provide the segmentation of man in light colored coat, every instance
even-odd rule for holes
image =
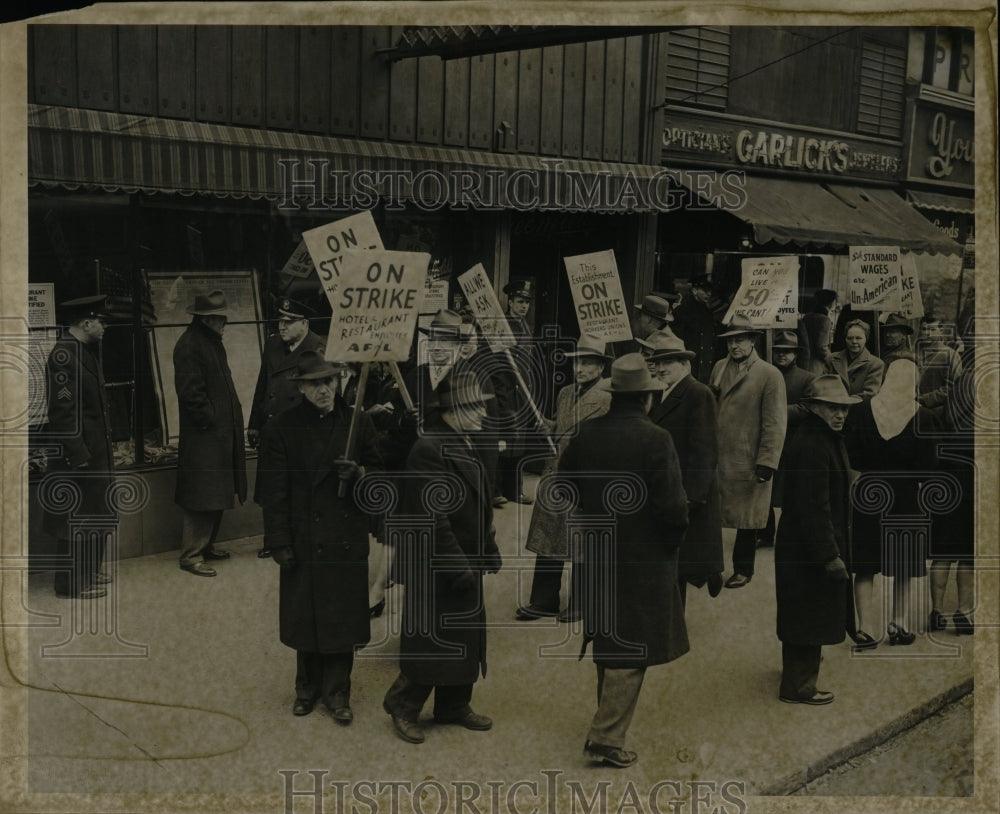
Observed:
[[[719,450],[719,478],[723,526],[737,529],[733,553],[734,574],[726,581],[726,588],[739,588],[748,584],[754,573],[755,552],[759,530],[765,529],[770,505],[773,475],[778,468],[786,432],[787,416],[785,383],[779,370],[759,357],[754,346],[754,338],[761,333],[744,315],[735,314],[730,323],[730,330],[719,336],[727,340],[728,356],[716,363],[711,376],[711,386],[718,400]]]

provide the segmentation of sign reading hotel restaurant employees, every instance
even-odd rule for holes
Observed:
[[[608,342],[629,341],[632,337],[628,308],[625,303],[613,250],[606,251],[564,258],[567,273],[581,335],[589,334],[603,339]]]
[[[383,243],[370,211],[362,212],[304,232],[302,236],[317,272],[321,285],[336,315],[338,298],[337,293],[340,283],[344,260],[344,253],[349,250],[366,249],[383,249]]]
[[[400,252],[381,249],[346,251],[339,257],[336,293],[331,302],[333,311],[326,348],[326,360],[346,362],[407,361],[424,293],[425,280],[430,259],[428,253]]]
[[[481,264],[477,264],[458,277],[458,281],[469,305],[477,317],[477,323],[492,352],[498,352],[514,346],[518,343],[512,331],[488,276]]]
[[[727,324],[735,314],[742,314],[754,325],[761,328],[780,327],[795,328],[797,321],[798,282],[799,260],[794,256],[781,256],[766,258],[744,258],[741,265],[741,285],[722,321]]]
[[[849,256],[850,301],[852,307],[868,310],[886,310],[897,311],[900,307],[901,286],[904,275],[902,253],[899,247],[889,246],[850,247]]]

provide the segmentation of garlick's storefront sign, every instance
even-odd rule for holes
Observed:
[[[662,137],[663,163],[696,161],[699,165],[775,169],[795,173],[886,180],[896,180],[902,173],[902,149],[883,141],[846,134],[703,113],[696,116],[668,110]]]

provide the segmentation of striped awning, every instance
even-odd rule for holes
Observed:
[[[974,215],[974,199],[970,197],[962,197],[939,193],[920,190],[907,190],[907,199],[915,206],[921,209],[929,209],[957,214]]]
[[[447,206],[480,210],[582,211],[626,213],[653,211],[657,207],[644,192],[663,174],[663,167],[445,148],[247,128],[55,106],[29,105],[28,184],[92,190],[211,195],[226,198],[268,199],[289,206],[314,206],[344,209],[367,209],[381,202],[414,202],[429,209]]]
[[[964,250],[892,190],[835,183],[740,175],[738,185],[733,177],[686,171],[677,171],[681,183],[700,199],[729,212],[752,226],[757,244],[774,243],[802,247],[843,249],[850,246],[875,245],[897,246],[912,251],[949,254],[959,254]]]

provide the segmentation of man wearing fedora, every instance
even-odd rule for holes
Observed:
[[[759,357],[755,348],[755,339],[761,332],[744,316],[738,313],[733,316],[727,331],[719,336],[727,342],[728,356],[715,364],[710,383],[718,402],[719,452],[719,477],[723,527],[737,529],[732,556],[734,572],[726,582],[726,588],[739,588],[749,584],[754,572],[755,553],[759,531],[765,528],[769,511],[773,476],[779,463],[787,425],[786,397],[783,377],[775,367]]]
[[[50,459],[48,477],[73,486],[81,498],[74,514],[117,520],[107,498],[114,476],[110,415],[99,346],[105,331],[105,295],[96,295],[67,301],[59,305],[61,321],[68,328],[55,344],[47,359],[46,374],[48,405],[48,433],[54,443],[61,445],[63,456]],[[106,540],[88,539],[85,529],[71,530],[68,513],[43,506],[43,528],[58,539],[58,552],[69,561],[68,569],[56,571],[54,586],[57,596],[88,599],[106,596],[104,585],[111,581],[101,570]]]
[[[227,302],[223,291],[215,290],[207,294],[197,294],[193,305],[186,310],[195,317],[174,346],[173,360],[180,426],[175,501],[184,511],[179,565],[184,570],[197,576],[214,577],[217,572],[204,561],[229,559],[230,553],[213,548],[223,513],[234,506],[234,494],[242,504],[247,495],[243,413],[233,381],[223,340],[227,316]]]
[[[582,423],[560,458],[559,472],[573,489],[575,506],[567,522],[578,527],[571,544],[582,546],[584,640],[581,657],[590,643],[597,672],[598,707],[584,746],[584,753],[593,760],[624,768],[636,762],[636,753],[623,748],[647,667],[679,659],[689,648],[678,578],[678,552],[688,523],[687,504],[680,466],[670,433],[650,422],[648,414],[664,386],[651,376],[640,353],[618,358],[611,366],[609,412]],[[592,533],[594,517],[611,518],[612,528]]]
[[[638,312],[632,323],[633,336],[635,340],[644,339],[655,331],[673,332],[668,325],[674,321],[671,303],[664,297],[650,293],[645,296],[642,302],[634,305],[634,309]]]
[[[782,516],[775,544],[775,580],[777,603],[777,634],[782,643],[782,671],[779,700],[789,703],[823,705],[834,701],[834,693],[816,689],[823,644],[838,644],[845,639],[850,582],[843,557],[848,556],[850,541],[850,466],[841,433],[850,405],[861,402],[861,397],[849,396],[840,376],[828,374],[813,379],[806,387],[803,403],[808,411],[790,441],[785,454],[786,466],[796,476],[785,481]]]
[[[279,622],[281,642],[297,652],[294,715],[307,715],[321,699],[339,724],[350,724],[354,717],[350,706],[351,676],[355,650],[369,642],[368,566],[370,517],[354,503],[355,482],[381,465],[374,426],[366,413],[358,416],[356,452],[352,460],[346,457],[352,409],[337,392],[341,365],[326,362],[318,352],[308,351],[301,355],[293,378],[304,399],[272,420],[262,436],[260,493],[264,519],[264,544],[280,567]],[[344,497],[339,496],[341,482],[348,484]]]
[[[570,559],[565,514],[540,499],[532,511],[525,547],[536,554],[528,605],[517,607],[515,615],[520,621],[558,616],[561,621],[572,622],[580,618],[579,600],[583,597],[578,580],[581,571],[577,564],[571,571],[573,579],[567,609],[560,614],[560,588],[565,562]],[[565,355],[573,359],[574,383],[564,386],[557,395],[553,437],[560,453],[564,451],[582,422],[604,415],[609,408],[611,396],[607,389],[599,386],[606,366],[613,358],[606,353],[606,342],[598,337],[585,335],[577,343],[576,350]],[[558,457],[547,462],[539,486],[552,482],[558,466]]]
[[[540,409],[540,396],[543,392],[542,367],[539,354],[527,321],[527,315],[536,296],[536,288],[533,280],[516,280],[507,284],[502,290],[508,296],[506,316],[517,344],[510,352],[521,378],[529,392],[524,389],[502,355],[497,361],[496,374],[491,377],[498,404],[504,447],[500,454],[498,473],[500,494],[509,501],[529,505],[533,500],[523,494],[521,463],[526,451],[526,435],[535,425],[534,415],[530,408],[529,399]]]
[[[484,392],[475,374],[467,370],[451,374],[438,391],[439,411],[428,416],[407,460],[401,510],[404,515],[429,519],[427,533],[406,534],[397,544],[395,574],[405,586],[399,650],[399,675],[384,697],[383,708],[391,717],[397,736],[410,743],[423,743],[425,736],[418,719],[425,702],[434,693],[433,716],[436,723],[457,725],[480,732],[492,728],[492,719],[473,711],[470,705],[474,683],[486,670],[486,625],[482,573],[496,573],[503,564],[494,532],[490,485],[481,460],[473,445],[473,438],[481,429],[491,395]]]
[[[913,333],[913,328],[908,319],[899,313],[889,313],[884,322],[880,322],[881,348],[880,357],[884,365],[883,372],[887,372],[891,363],[898,359],[906,359],[915,363],[916,361],[915,355],[910,345],[910,339]]]
[[[785,385],[787,412],[787,421],[783,455],[794,428],[809,412],[801,402],[806,388],[817,374],[798,366],[797,361],[800,348],[798,332],[794,330],[776,330],[772,342],[772,364],[781,372]],[[773,480],[771,502],[766,527],[758,537],[757,548],[773,546],[775,531],[775,517],[774,508],[780,508],[785,469],[782,459]]]
[[[683,342],[686,348],[694,352],[695,356],[692,360],[692,374],[700,382],[707,384],[715,361],[716,317],[710,305],[712,294],[712,284],[707,275],[697,275],[690,280],[691,291],[673,311],[674,321],[671,325],[672,330]]]
[[[679,459],[687,501],[689,525],[679,555],[679,584],[682,601],[686,598],[687,583],[699,588],[707,583],[710,596],[717,597],[723,586],[722,574],[724,567],[720,500],[716,471],[718,456],[718,434],[715,399],[709,387],[697,381],[692,374],[693,354],[677,336],[656,332],[640,342],[647,348],[646,360],[651,372],[664,386],[663,392],[656,400],[649,414],[650,420],[670,433]]]

